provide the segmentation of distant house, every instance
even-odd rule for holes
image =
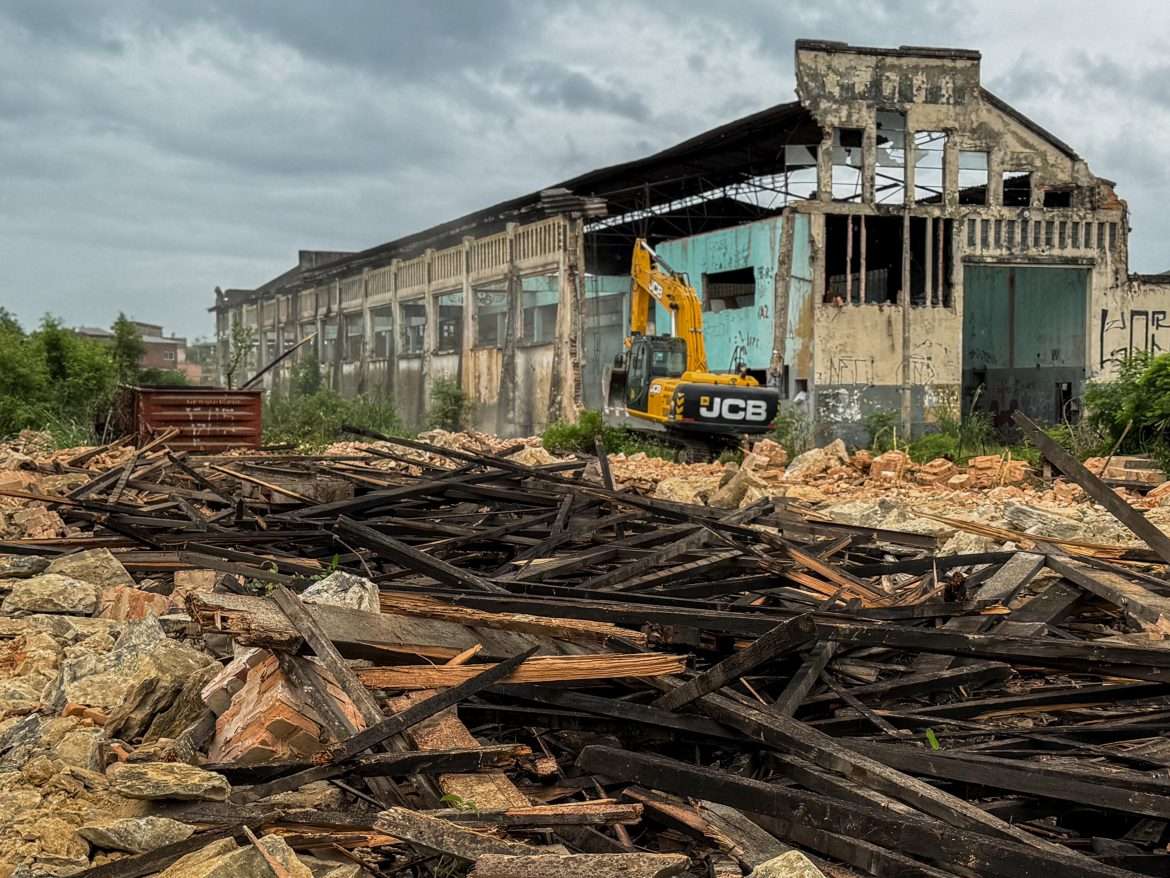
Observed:
[[[176,336],[164,336],[162,325],[132,321],[142,337],[144,352],[139,362],[140,368],[178,371],[184,374],[191,383],[200,383],[202,368],[198,366],[193,370],[188,368],[187,357],[187,342],[185,338]],[[94,327],[79,327],[74,331],[80,336],[98,341],[111,343],[115,334],[109,329]]]

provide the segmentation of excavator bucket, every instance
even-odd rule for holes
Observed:
[[[628,370],[613,364],[606,371],[606,409],[610,411],[625,411],[627,399],[627,386]]]

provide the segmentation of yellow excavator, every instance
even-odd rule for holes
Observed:
[[[657,433],[680,447],[691,457],[715,454],[735,443],[740,435],[766,433],[776,416],[780,397],[775,389],[762,386],[741,363],[734,373],[712,373],[708,369],[703,330],[702,303],[685,274],[674,272],[643,238],[634,245],[631,270],[630,336],[625,339],[625,351],[618,355],[609,372],[606,417],[608,424]],[[652,301],[666,309],[671,323],[669,335],[646,335]]]

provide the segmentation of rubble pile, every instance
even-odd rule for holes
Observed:
[[[157,447],[19,452],[0,489],[7,523],[21,511],[55,517],[52,534],[11,524],[0,537],[0,876],[343,878],[464,875],[519,878],[689,876],[1129,876],[1170,872],[1166,716],[1170,711],[1167,488],[1104,471],[1116,490],[1038,435],[1035,440],[1062,476],[1054,481],[1001,457],[917,465],[897,451],[874,455],[833,443],[790,459],[779,444],[757,441],[739,465],[680,465],[641,456],[556,459],[534,443],[439,433],[334,447],[323,455],[242,453],[204,457]]]

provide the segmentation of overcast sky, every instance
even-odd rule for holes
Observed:
[[[117,310],[192,337],[209,332],[213,287],[252,287],[293,265],[297,248],[362,249],[590,169],[646,154],[736,117],[793,98],[793,39],[806,36],[873,45],[943,45],[982,50],[984,84],[1077,149],[1096,174],[1112,179],[1132,208],[1131,270],[1152,272],[1170,269],[1167,168],[1170,164],[1170,7],[1152,2],[893,2],[842,0],[705,2],[430,2],[282,0],[94,0],[0,0],[0,302],[31,326],[47,311],[72,324],[109,325]]]

